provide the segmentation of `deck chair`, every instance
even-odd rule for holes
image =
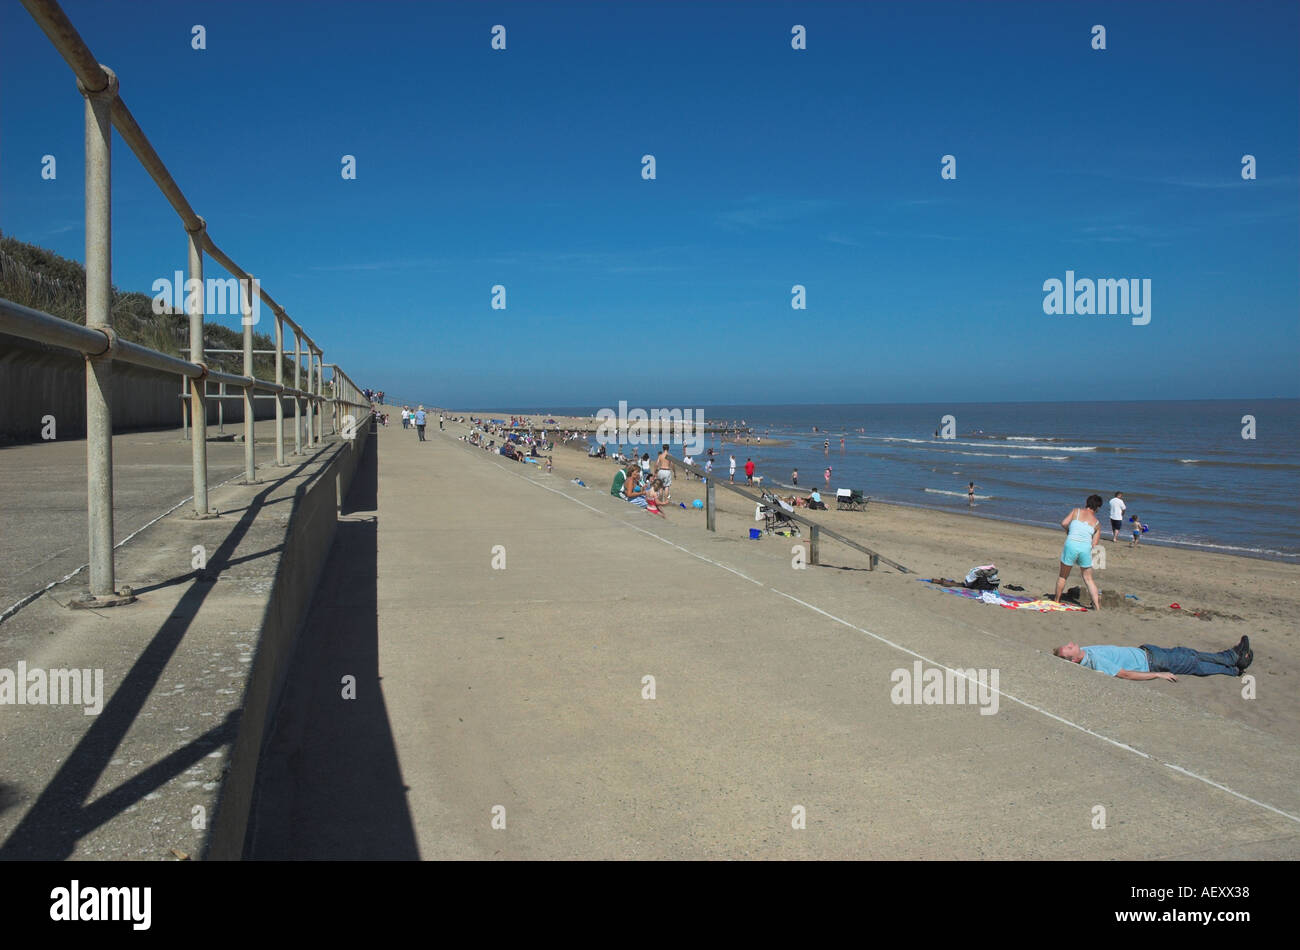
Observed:
[[[837,510],[842,510],[851,507],[851,501],[852,493],[850,489],[845,488],[841,488],[836,490],[836,506]]]
[[[848,500],[849,509],[860,511],[864,510],[869,501],[869,497],[865,495],[863,491],[859,490],[852,490]]]
[[[799,525],[789,517],[795,510],[771,492],[765,491],[761,493],[762,502],[759,510],[765,521],[764,529],[769,535],[779,530],[788,530],[794,535],[799,535]]]

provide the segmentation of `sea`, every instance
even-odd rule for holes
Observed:
[[[831,467],[830,489],[858,489],[878,501],[921,508],[968,512],[973,516],[1053,527],[1093,492],[1107,500],[1122,491],[1129,511],[1149,527],[1141,543],[1178,546],[1288,562],[1300,562],[1300,399],[1244,400],[1126,402],[703,406],[710,427],[724,424],[751,430],[764,444],[736,445],[711,432],[704,443],[715,450],[715,467],[725,475],[727,455],[736,454],[739,468],[752,456],[765,485],[792,488],[792,471],[799,469],[799,489],[826,488],[824,469]],[[603,407],[554,407],[547,413],[590,416]],[[968,507],[967,483],[975,482],[975,507]],[[1105,505],[1098,516],[1109,529]],[[534,418],[543,409],[522,410]]]

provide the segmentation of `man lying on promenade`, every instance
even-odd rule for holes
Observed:
[[[1235,647],[1215,653],[1208,653],[1184,647],[1164,648],[1151,645],[1132,647],[1101,645],[1082,648],[1072,642],[1053,650],[1054,655],[1080,664],[1084,667],[1129,680],[1148,680],[1158,678],[1176,682],[1175,673],[1200,676],[1219,674],[1238,676],[1251,664],[1253,657],[1248,638],[1244,635]]]

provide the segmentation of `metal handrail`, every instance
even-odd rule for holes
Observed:
[[[275,403],[277,464],[285,465],[283,397],[294,399],[294,453],[302,453],[304,416],[307,448],[322,442],[324,405],[330,403],[337,433],[345,407],[355,407],[362,416],[371,408],[358,387],[334,363],[331,396],[324,395],[324,351],[267,291],[213,242],[203,218],[195,212],[120,95],[117,75],[98,61],[56,0],[20,0],[72,70],[85,103],[86,326],[0,299],[0,330],[28,339],[76,350],[86,357],[86,425],[90,603],[106,606],[132,599],[118,596],[114,586],[111,386],[115,361],[178,374],[189,389],[189,402],[182,404],[182,421],[188,435],[190,417],[193,422],[192,451],[195,517],[211,517],[207,500],[206,407],[208,381],[239,387],[244,403],[245,481],[256,483],[253,399],[257,391],[272,393]],[[210,369],[204,362],[202,294],[189,299],[189,360],[120,339],[111,325],[111,144],[115,127],[180,218],[189,242],[188,275],[201,283],[205,253],[241,282],[243,325],[243,375]],[[275,381],[257,379],[253,368],[252,287],[274,313]],[[284,381],[285,325],[293,330],[293,386]],[[303,356],[307,359],[305,388],[300,379]]]
[[[811,535],[810,563],[819,564],[818,544],[821,534],[868,555],[870,568],[874,570],[877,561],[882,561],[903,573],[913,573],[910,569],[847,537],[803,515],[782,510],[782,514],[789,520],[809,526]],[[712,474],[700,467],[669,455],[673,462],[707,482],[706,489],[707,506],[709,510],[709,529],[713,530],[712,524],[713,490],[717,484],[759,505],[766,504],[763,499],[734,484],[717,480],[716,473]]]

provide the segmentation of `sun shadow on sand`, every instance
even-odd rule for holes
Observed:
[[[377,440],[370,438],[344,503],[335,541],[302,630],[258,770],[253,811],[245,847],[246,859],[419,859],[418,847],[379,675],[377,597]],[[355,698],[343,698],[345,676],[355,677]]]

